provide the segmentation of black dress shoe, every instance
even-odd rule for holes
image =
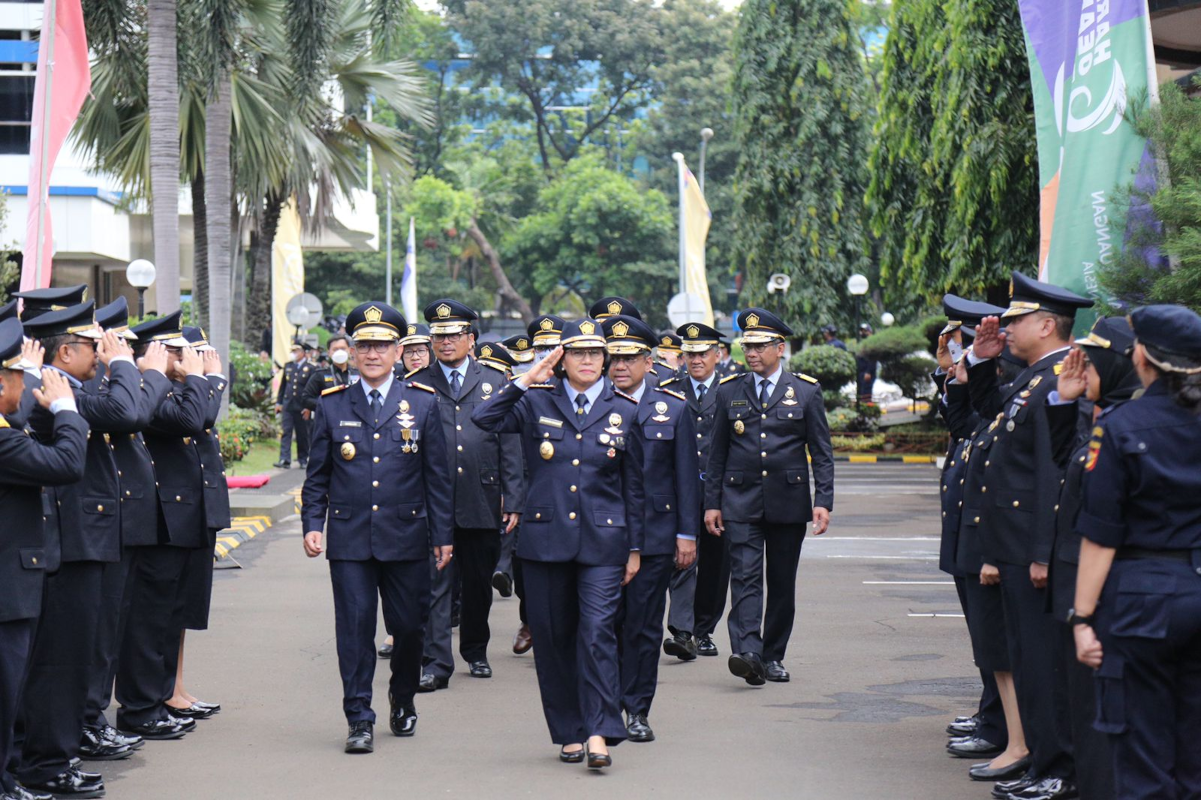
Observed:
[[[1066,800],[1079,797],[1078,789],[1075,784],[1068,780],[1060,778],[1044,778],[1019,791],[1009,793],[1011,800]]]
[[[513,579],[506,572],[498,571],[492,575],[492,587],[504,598],[508,598],[512,596],[513,592]]]
[[[167,716],[167,720],[178,726],[187,733],[195,730],[197,723],[194,718],[186,718],[174,715],[174,709],[168,707]]]
[[[84,760],[95,761],[106,761],[121,760],[129,757],[133,752],[132,748],[127,745],[121,745],[110,743],[101,736],[97,730],[85,728],[82,733],[79,751],[79,757]]]
[[[221,704],[217,703],[210,703],[198,700],[193,703],[194,707],[211,710],[215,714],[221,712]]]
[[[469,663],[469,673],[471,677],[480,678],[491,678],[493,674],[492,669],[486,660],[480,660]]]
[[[33,793],[42,792],[50,793],[57,798],[75,798],[81,800],[85,798],[99,798],[105,795],[104,781],[96,775],[94,780],[88,777],[88,773],[83,773],[75,767],[70,767],[65,771],[44,782],[28,784],[26,788]]]
[[[589,752],[586,745],[584,750],[587,754],[587,767],[590,769],[600,769],[609,767],[613,764],[610,754],[597,754]]]
[[[663,648],[665,654],[674,656],[683,661],[691,661],[696,659],[698,652],[698,646],[691,633],[687,632],[679,632],[664,641]]]
[[[990,758],[1001,754],[1005,749],[980,737],[973,737],[965,741],[949,743],[946,748],[948,753],[954,757],[961,758]]]
[[[393,705],[390,716],[390,725],[392,733],[399,737],[412,737],[415,733],[418,716],[413,706],[408,707]]]
[[[428,673],[423,673],[420,679],[417,691],[424,693],[433,692],[439,689],[444,689],[448,688],[450,678],[438,676]]]
[[[286,469],[290,468],[290,461],[277,461],[272,465],[277,468]]]
[[[732,654],[728,661],[728,666],[731,673],[737,677],[743,678],[750,686],[763,686],[766,682],[766,671],[760,656],[756,653]]]
[[[298,461],[298,465],[300,469],[306,469],[308,463],[307,459],[302,459]]]
[[[584,749],[573,752],[566,752],[565,749],[561,748],[559,756],[559,761],[566,763],[580,763],[584,761],[585,755]]]
[[[769,661],[765,663],[766,680],[774,682],[790,682],[790,674],[785,668],[781,661]]]
[[[181,738],[188,732],[181,727],[167,720],[155,720],[144,724],[136,726],[122,725],[120,731],[125,734],[131,734],[139,736],[146,740],[172,740]]]
[[[394,645],[392,644],[385,643],[378,649],[378,657],[381,659],[391,659],[394,651]]]
[[[648,723],[647,716],[642,714],[635,714],[629,716],[627,724],[627,732],[629,741],[636,742],[651,742],[655,740],[655,736],[651,728]]]
[[[975,781],[992,781],[997,782],[1014,780],[1025,775],[1029,769],[1031,760],[1029,755],[1006,767],[990,768],[988,762],[975,765],[969,769],[969,777]]]
[[[373,753],[373,724],[369,721],[359,721],[350,723],[344,751],[349,754],[368,753]]]
[[[126,735],[119,732],[110,725],[106,724],[94,729],[102,739],[112,744],[125,745],[134,750],[138,750],[144,745],[145,741],[141,736],[133,735]]]
[[[217,711],[204,708],[196,704],[186,708],[179,708],[168,706],[168,713],[175,718],[181,718],[187,720],[203,720],[212,717]]]
[[[39,793],[35,793],[18,783],[8,794],[3,796],[7,799],[11,797],[11,800],[54,800],[53,794]]]
[[[454,610],[451,617],[451,624],[452,628],[459,628],[461,620],[460,616],[460,612]]]
[[[1002,781],[995,784],[991,792],[992,797],[1002,800],[1007,800],[1010,796],[1011,792],[1024,790],[1038,781],[1032,775],[1026,775],[1022,777],[1008,781]]]
[[[946,727],[946,732],[948,736],[970,736],[974,734],[978,728],[978,719],[975,717],[962,717],[958,717]]]
[[[700,637],[697,641],[697,653],[701,656],[715,656],[719,655],[719,651],[711,637],[706,635]]]

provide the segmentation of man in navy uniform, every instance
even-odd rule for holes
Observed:
[[[56,373],[46,375],[43,386],[32,392],[40,406],[55,416],[48,440],[39,443],[8,418],[17,413],[23,399],[25,372],[41,366],[25,358],[37,349],[24,346],[22,324],[11,316],[0,322],[0,512],[6,533],[0,538],[0,630],[0,730],[0,799],[17,800],[33,796],[20,787],[8,767],[14,762],[14,723],[20,707],[21,691],[31,656],[37,620],[41,611],[46,570],[58,568],[57,541],[50,542],[44,528],[43,486],[62,486],[83,479],[89,426],[78,412],[73,392],[65,377]]]
[[[23,300],[20,316],[23,323],[28,322],[43,314],[55,311],[60,311],[83,303],[87,295],[87,284],[81,284],[68,287],[59,287],[36,289],[15,293],[11,296]]]
[[[534,361],[534,354],[532,337],[526,334],[517,334],[501,341],[501,345],[512,356],[516,363],[513,369],[514,374],[520,374],[529,369]]]
[[[718,656],[718,650],[711,637],[722,618],[729,581],[729,558],[725,540],[703,530],[703,506],[697,509],[697,559],[693,565],[674,574],[670,588],[671,605],[668,620],[671,637],[663,642],[664,652],[685,661],[694,660],[697,655]],[[703,504],[703,485],[717,409],[718,364],[723,335],[712,327],[699,323],[688,323],[678,328],[687,376],[662,382],[660,386],[685,395],[689,412],[694,421],[700,488],[698,503]]]
[[[1017,792],[1030,790],[1032,797],[1070,797],[1076,794],[1068,721],[1056,714],[1056,699],[1067,695],[1066,678],[1056,667],[1053,647],[1057,634],[1055,621],[1047,612],[1047,582],[1062,475],[1056,456],[1060,449],[1070,447],[1076,428],[1073,417],[1048,417],[1046,405],[1071,344],[1076,311],[1094,305],[1089,299],[1014,271],[1009,309],[1000,317],[1008,322],[1003,333],[997,316],[984,317],[977,330],[972,352],[968,354],[970,398],[975,411],[995,429],[980,489],[988,501],[978,519],[974,516],[986,560],[999,568],[1011,663],[1022,721],[1032,759],[1027,784],[1016,788]],[[1012,384],[1000,387],[993,362],[1005,347],[1029,365]]]
[[[31,789],[67,796],[92,796],[103,787],[103,781],[83,779],[72,765],[79,753],[102,596],[103,565],[121,561],[118,476],[109,441],[114,431],[123,431],[136,423],[136,396],[141,379],[128,344],[116,334],[102,334],[95,322],[94,303],[87,302],[61,310],[45,312],[24,326],[27,335],[40,341],[45,348],[46,371],[58,371],[72,386],[79,411],[91,428],[83,480],[51,490],[56,512],[49,536],[60,542],[62,566],[48,578],[19,725],[23,739],[19,779]],[[35,409],[28,420],[35,436],[45,443],[54,439],[55,418],[47,409]],[[98,361],[103,361],[111,371],[107,393],[90,395],[84,388],[96,375]],[[107,758],[127,757],[131,752],[129,746],[103,745],[101,755]]]
[[[376,656],[375,641],[377,597],[381,597],[387,627],[395,638],[389,691],[391,731],[398,736],[413,736],[417,719],[414,700],[420,678],[425,629],[430,607],[430,552],[443,570],[453,558],[451,494],[449,460],[434,388],[417,382],[396,379],[393,370],[400,355],[398,341],[406,327],[403,315],[383,302],[368,302],[356,307],[347,317],[346,327],[354,342],[361,380],[356,385],[335,387],[320,398],[314,419],[314,445],[302,496],[305,554],[314,558],[327,550],[334,598],[338,658],[343,685],[343,709],[349,724],[347,753],[373,752],[374,713],[371,703]],[[328,520],[329,535],[321,541]]]
[[[342,334],[335,334],[330,337],[327,343],[327,351],[331,362],[330,366],[313,371],[304,387],[301,400],[304,411],[303,415],[306,420],[310,420],[321,392],[332,387],[357,381],[359,375],[351,362],[350,343],[348,337]]]
[[[479,314],[454,299],[437,299],[423,310],[429,327],[436,362],[423,370],[406,376],[436,389],[442,428],[450,457],[454,532],[444,532],[454,542],[457,568],[462,581],[459,649],[472,677],[489,679],[493,673],[486,654],[490,635],[488,620],[492,602],[492,576],[501,554],[501,530],[509,534],[518,523],[524,500],[524,472],[519,437],[515,434],[484,433],[471,419],[472,410],[502,387],[508,379],[470,358],[475,343],[471,328]],[[451,627],[451,594],[454,571],[438,572],[435,565],[432,569],[432,603],[426,635],[421,692],[447,687],[454,670]]]
[[[633,428],[643,439],[644,489],[647,501],[644,506],[644,539],[639,572],[623,589],[623,612],[620,619],[622,704],[627,714],[627,731],[631,742],[651,742],[656,737],[647,720],[657,687],[658,663],[668,585],[676,571],[688,569],[696,559],[696,536],[700,525],[700,494],[694,427],[683,395],[660,386],[650,387],[653,375],[651,352],[656,342],[655,331],[639,319],[617,315],[606,318],[602,324],[610,360],[609,377],[615,387],[638,401]]]
[[[306,467],[309,453],[309,425],[303,414],[303,396],[305,387],[315,368],[308,360],[308,346],[296,340],[291,347],[292,361],[285,365],[277,396],[275,410],[281,417],[282,428],[280,458],[274,466],[281,468],[290,468],[292,438],[295,433],[298,463],[302,469]]]
[[[673,331],[665,331],[660,334],[656,350],[656,370],[662,380],[678,377],[683,373],[681,337]]]
[[[710,533],[727,536],[731,562],[731,609],[728,624],[733,652],[729,659],[730,672],[755,687],[767,681],[786,682],[790,677],[782,662],[795,617],[796,574],[807,522],[812,522],[814,536],[826,531],[833,503],[833,453],[820,387],[816,379],[784,370],[785,339],[794,332],[771,312],[755,307],[740,312],[738,321],[750,374],[724,378],[718,386],[717,420],[706,474],[705,523]],[[810,499],[808,458],[812,460],[815,496]],[[764,569],[766,561],[767,607],[764,611]]]
[[[531,338],[534,354],[533,363],[538,363],[550,354],[560,344],[562,332],[566,323],[560,316],[545,314],[534,319],[527,328],[527,332]]]

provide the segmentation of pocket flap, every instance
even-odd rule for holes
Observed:
[[[532,435],[538,439],[546,439],[554,441],[560,440],[564,437],[564,432],[563,428],[553,427],[548,425],[538,424],[532,427]]]
[[[804,411],[803,407],[799,405],[793,406],[786,406],[780,405],[775,412],[778,419],[787,420],[799,420],[804,418]]]
[[[796,470],[786,471],[786,479],[788,484],[808,484],[808,475],[806,471]]]
[[[726,473],[723,481],[725,485],[742,485],[743,481],[743,473],[740,471],[732,471]]]
[[[398,513],[401,519],[418,519],[426,517],[426,509],[424,503],[402,503],[398,505]]]
[[[545,507],[527,507],[526,511],[522,518],[522,523],[525,524],[532,522],[544,523],[552,521],[554,517],[554,506],[547,506]]]
[[[363,427],[338,427],[333,430],[331,438],[335,441],[341,442],[343,441],[358,442],[362,440],[363,432]]]
[[[1125,574],[1120,577],[1118,587],[1120,594],[1146,594],[1167,595],[1174,594],[1176,589],[1176,577],[1172,575],[1167,575],[1152,573],[1140,573],[1136,574]]]
[[[81,498],[81,510],[86,514],[104,516],[111,516],[116,513],[117,503],[115,499],[111,498],[91,496]]]
[[[671,503],[674,498],[670,495],[653,495],[653,506],[655,511],[659,513],[666,513],[672,511]]]
[[[607,511],[601,510],[594,511],[594,522],[599,527],[625,527],[625,514],[624,510]]]
[[[350,519],[352,512],[351,507],[347,505],[331,505],[329,511],[329,517],[331,520],[344,519]]]
[[[500,475],[498,470],[480,470],[480,479],[482,484],[489,485],[497,485],[500,481]]]
[[[727,415],[729,420],[745,419],[750,416],[750,411],[749,407],[731,407],[727,409]]]
[[[674,426],[663,424],[665,425],[649,425],[644,428],[645,437],[649,441],[666,441],[674,439],[675,430]]]
[[[22,567],[27,570],[45,570],[45,563],[44,550],[41,548],[24,548],[19,551]]]

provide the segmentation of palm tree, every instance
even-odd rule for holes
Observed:
[[[156,292],[158,312],[169,313],[179,308],[180,302],[178,207],[180,154],[179,93],[176,29],[176,0],[147,0],[147,104],[149,120],[150,155],[150,181],[155,262],[157,271]]]

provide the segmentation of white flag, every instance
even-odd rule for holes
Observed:
[[[405,266],[401,283],[401,298],[402,312],[407,321],[414,322],[418,320],[417,301],[417,287],[415,241],[415,219],[411,217],[405,260]]]

